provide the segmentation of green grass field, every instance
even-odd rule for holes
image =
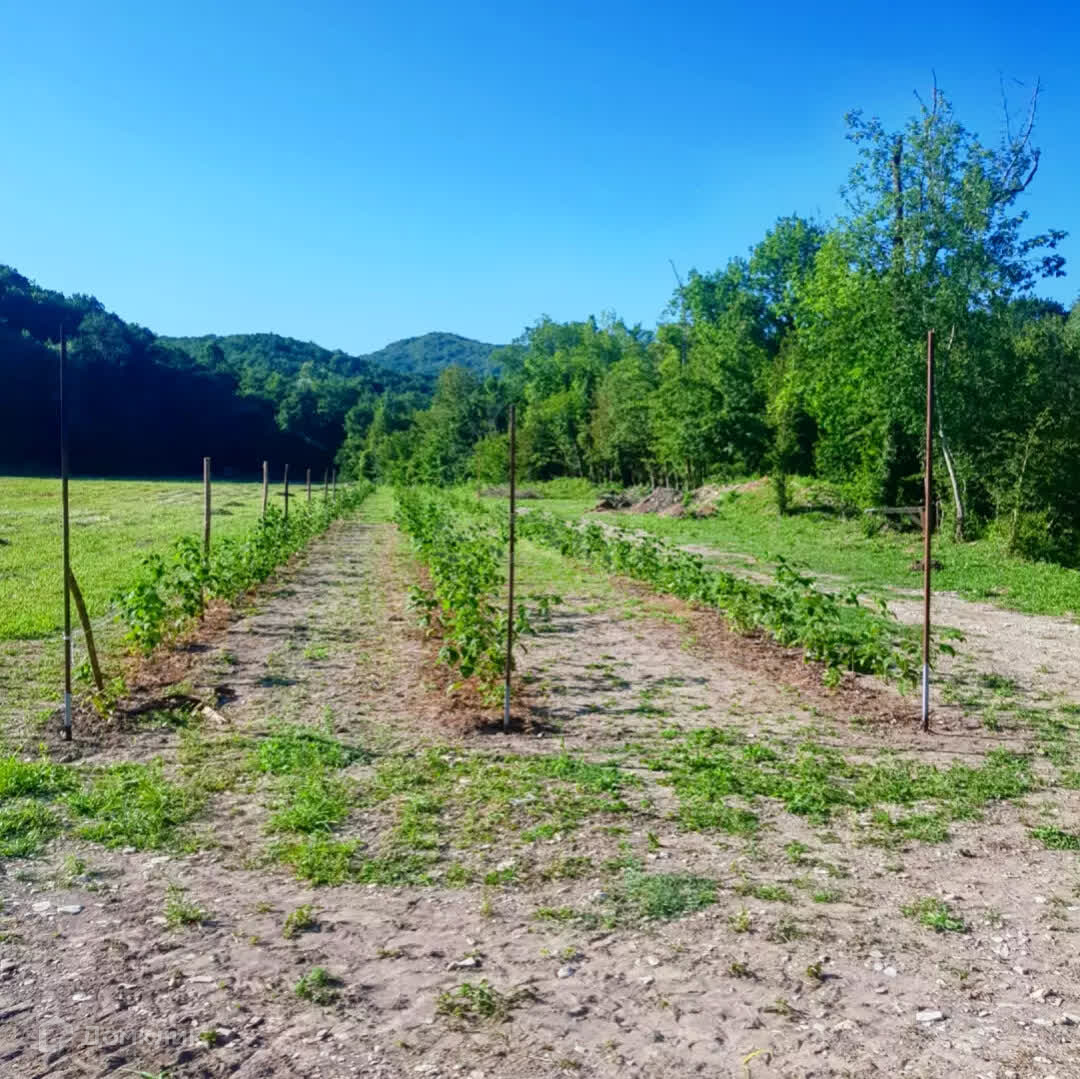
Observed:
[[[70,485],[72,566],[92,618],[105,614],[112,593],[129,582],[141,558],[153,552],[166,553],[179,535],[202,533],[202,482],[74,479]],[[60,483],[55,479],[0,478],[0,640],[36,639],[60,630],[63,616]],[[217,537],[242,533],[258,518],[261,505],[261,485],[250,483],[214,482],[212,530]]]
[[[861,516],[843,517],[818,497],[811,483],[794,481],[793,512],[782,518],[777,515],[771,487],[730,495],[715,516],[701,519],[625,513],[604,516],[624,527],[644,529],[679,545],[698,545],[720,551],[719,562],[730,568],[768,572],[779,556],[814,572],[839,576],[859,590],[880,595],[896,588],[921,589],[921,573],[910,567],[922,557],[921,534],[916,531],[885,530],[867,537]],[[1051,563],[1031,562],[1008,555],[1001,540],[991,537],[960,544],[941,534],[934,539],[934,556],[945,567],[933,575],[934,590],[957,592],[965,598],[1035,614],[1080,616],[1080,571]],[[575,496],[523,501],[522,506],[540,506],[566,518],[578,517],[596,505],[596,497]]]

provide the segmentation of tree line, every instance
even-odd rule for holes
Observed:
[[[72,467],[79,473],[101,475],[194,475],[203,455],[211,455],[217,470],[255,476],[263,459],[321,470],[331,464],[346,435],[346,415],[369,415],[384,393],[416,410],[429,402],[434,384],[433,368],[451,361],[486,371],[493,346],[447,334],[432,334],[396,343],[369,357],[358,357],[272,334],[167,338],[118,318],[91,295],[68,296],[41,287],[10,267],[0,265],[0,471],[24,474],[55,474],[58,467],[59,338],[62,326],[69,342],[65,388]]]
[[[1020,123],[991,148],[963,126],[938,87],[897,131],[855,111],[846,118],[855,160],[844,188],[844,211],[827,225],[795,215],[780,217],[750,251],[712,272],[691,272],[675,291],[665,319],[652,331],[609,317],[562,323],[543,318],[491,358],[499,373],[485,377],[456,367],[442,371],[429,404],[390,391],[349,414],[339,460],[351,472],[386,481],[438,483],[504,481],[508,469],[507,414],[511,401],[518,407],[520,474],[539,480],[568,474],[611,485],[664,482],[691,488],[710,478],[768,471],[783,513],[790,475],[815,476],[853,508],[920,502],[927,329],[937,332],[935,439],[941,502],[959,538],[998,529],[1014,551],[1073,564],[1080,562],[1080,301],[1071,310],[1035,294],[1040,281],[1064,275],[1060,230],[1031,231],[1021,203],[1038,172],[1040,152],[1031,142],[1039,91],[1033,93]]]

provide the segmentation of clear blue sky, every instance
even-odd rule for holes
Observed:
[[[563,320],[608,310],[652,326],[672,293],[671,267],[713,269],[750,245],[782,213],[831,216],[852,157],[841,117],[854,106],[899,126],[935,72],[963,122],[992,142],[1000,126],[999,78],[1044,81],[1037,141],[1044,149],[1043,165],[1026,201],[1033,226],[1080,230],[1080,23],[1062,0],[942,2],[926,5],[767,3],[492,3],[165,0],[6,2],[0,3],[0,259],[48,287],[94,294],[117,313],[161,333],[274,331],[358,353],[435,328],[502,343],[544,312]],[[1041,291],[1070,303],[1080,289],[1076,271]],[[1063,251],[1080,263],[1080,239],[1070,238]]]

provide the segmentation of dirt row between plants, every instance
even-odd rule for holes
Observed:
[[[1033,844],[1029,828],[1050,821],[1077,832],[1080,814],[1076,792],[1043,792],[988,808],[982,820],[954,820],[945,843],[870,843],[870,822],[849,815],[818,822],[758,799],[761,829],[749,836],[689,830],[678,820],[679,798],[644,762],[691,731],[714,726],[753,743],[819,742],[869,761],[880,746],[906,751],[926,745],[895,717],[902,701],[866,685],[833,696],[815,687],[797,661],[724,634],[716,619],[672,602],[645,614],[617,601],[602,608],[567,597],[549,632],[530,642],[521,666],[528,688],[509,738],[446,707],[441,676],[407,609],[407,590],[417,571],[393,525],[358,520],[338,524],[251,606],[200,639],[161,678],[215,704],[198,734],[208,774],[224,767],[229,737],[259,739],[282,723],[312,727],[380,755],[420,759],[430,746],[450,757],[567,753],[593,763],[615,758],[630,780],[624,810],[530,839],[513,830],[470,850],[481,876],[457,887],[351,883],[315,889],[266,856],[271,805],[249,779],[224,782],[198,825],[203,841],[193,853],[115,850],[64,837],[39,860],[5,862],[0,880],[0,1058],[5,1076],[73,1077],[130,1074],[193,1076],[538,1077],[580,1075],[632,1077],[991,1076],[995,1079],[1080,1076],[1080,967],[1075,943],[1080,907],[1077,853]],[[87,762],[161,758],[174,769],[185,747],[171,726],[140,725],[91,745]],[[615,906],[645,879],[715,882],[708,901],[648,892],[655,903],[685,902],[680,917],[636,917]],[[927,757],[943,764],[980,759],[995,742],[993,732],[957,724]],[[948,904],[967,932],[935,932],[899,909],[930,897]],[[203,924],[166,925],[165,904],[170,882],[207,917]],[[333,1000],[321,1005],[297,996],[296,984],[318,966],[333,979]],[[349,834],[371,839],[386,806],[364,804],[352,812]],[[282,933],[288,914],[309,905],[313,924],[290,939]],[[460,827],[449,800],[439,825],[448,838]],[[360,762],[346,773],[363,782],[373,766]],[[528,812],[527,792],[507,812]]]

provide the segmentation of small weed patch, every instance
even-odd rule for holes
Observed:
[[[1033,829],[1030,833],[1032,837],[1040,841],[1047,849],[1060,850],[1080,850],[1080,835],[1068,832],[1055,827],[1042,827]]]
[[[341,980],[333,976],[323,967],[317,966],[300,978],[294,988],[295,996],[321,1006],[327,1006],[334,1003],[340,994],[340,990],[343,984]]]
[[[318,928],[319,924],[312,905],[306,904],[295,909],[288,914],[283,925],[282,934],[284,938],[290,940],[294,939],[304,932],[314,931]]]
[[[450,990],[440,993],[436,1002],[436,1014],[459,1024],[502,1021],[508,1018],[512,1010],[531,996],[527,991],[520,990],[507,994],[498,991],[484,979],[476,983],[466,982]]]
[[[200,925],[207,920],[206,912],[185,897],[185,890],[177,884],[170,884],[167,889],[164,911],[167,925],[171,928],[176,928],[187,925]]]
[[[924,897],[902,907],[902,914],[915,920],[920,924],[939,932],[967,932],[968,926],[960,916],[955,914],[943,900],[931,897]]]

